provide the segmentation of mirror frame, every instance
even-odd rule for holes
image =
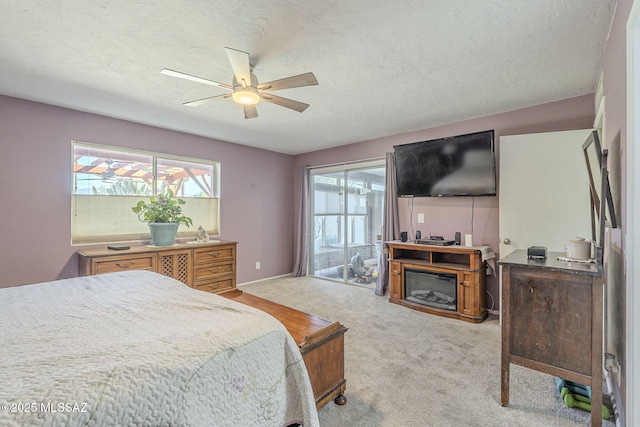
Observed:
[[[607,226],[607,210],[609,215],[610,226],[617,229],[617,221],[612,197],[610,189],[607,165],[608,151],[607,149],[602,150],[597,130],[593,130],[583,144],[582,148],[585,159],[589,181],[591,205],[592,238],[596,249],[596,260],[602,263],[602,250],[604,243],[605,226]],[[598,167],[600,168],[600,182],[596,182],[594,176],[594,172],[591,167],[593,159],[590,158],[595,155]],[[600,227],[596,231],[596,224]],[[589,154],[591,150],[595,154]]]
[[[594,177],[594,172],[600,172],[601,174],[602,165],[601,147],[597,131],[593,130],[589,135],[584,143],[583,142],[582,148],[586,164],[589,182],[590,200],[590,212],[591,220],[592,240],[598,244],[598,233],[596,229],[596,224],[600,217],[600,198],[599,194],[601,190],[596,183]],[[592,162],[597,160],[598,171],[594,171],[592,168]]]

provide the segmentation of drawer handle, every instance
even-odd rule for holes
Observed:
[[[220,251],[216,251],[218,252],[213,253],[215,252],[208,252],[209,255],[213,257],[217,257],[221,255],[223,253]]]
[[[209,270],[213,273],[218,273],[220,271],[220,267],[215,267],[217,268],[210,268]]]
[[[123,265],[119,263],[121,262],[116,262],[116,266],[120,267],[121,268],[128,268],[134,265],[136,263],[132,259],[128,265]]]

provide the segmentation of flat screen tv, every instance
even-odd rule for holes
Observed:
[[[394,146],[397,193],[398,197],[437,197],[460,196],[485,196],[496,195],[496,170],[495,161],[494,130]]]

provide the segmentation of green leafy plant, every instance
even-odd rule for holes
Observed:
[[[137,214],[140,221],[150,223],[177,223],[186,225],[188,227],[193,224],[192,219],[182,214],[182,207],[186,202],[181,199],[175,198],[173,193],[170,189],[165,195],[161,194],[157,196],[151,196],[148,202],[140,201],[131,209]]]

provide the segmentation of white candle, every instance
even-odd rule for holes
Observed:
[[[472,234],[465,234],[465,246],[470,247],[474,246],[473,245],[473,238]]]

